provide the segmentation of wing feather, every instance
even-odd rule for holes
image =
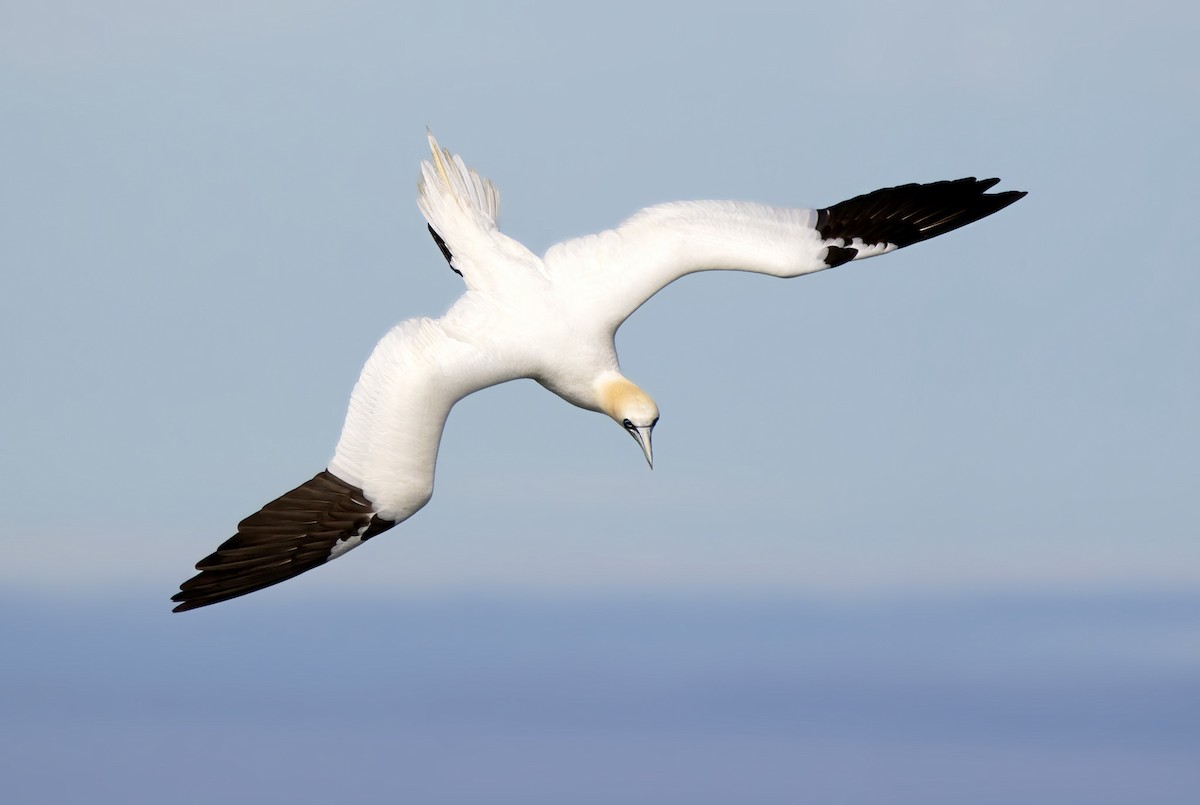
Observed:
[[[454,403],[473,392],[521,376],[508,362],[480,346],[490,320],[474,306],[470,292],[443,319],[414,318],[396,325],[377,345],[363,369],[353,391],[346,419],[330,468],[336,475],[361,488],[384,517],[401,522],[425,504],[432,493],[437,454],[444,425]]]
[[[496,361],[479,348],[453,336],[457,328],[477,329],[463,312],[471,307],[467,297],[441,320],[413,319],[396,326],[378,343],[356,383],[337,450],[328,468],[240,522],[236,533],[195,566],[199,573],[183,583],[174,598],[179,612],[224,601],[277,584],[326,563],[408,518],[431,499],[438,448],[447,415],[456,401],[474,391],[514,377],[503,362]]]
[[[180,591],[171,598],[178,604],[174,611],[185,611],[231,599],[284,581],[318,566],[393,526],[395,522],[379,517],[361,490],[325,470],[308,481],[269,503],[239,524],[237,533],[195,565],[199,573],[181,584]]]
[[[792,278],[891,251],[939,235],[990,215],[1026,195],[1022,192],[985,193],[999,181],[970,178],[926,184],[912,184],[882,189],[821,209],[782,208],[753,203],[725,201],[674,202],[644,209],[613,230],[555,245],[545,255],[544,264],[557,281],[577,284],[576,295],[593,309],[601,311],[613,329],[662,288],[686,274],[708,270],[739,270]]]

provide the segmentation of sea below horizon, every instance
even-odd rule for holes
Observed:
[[[321,601],[265,596],[173,616],[164,601],[90,601],[7,596],[1,599],[0,789],[11,803],[211,802],[778,803],[1194,803],[1200,795],[1200,594],[1122,592],[1054,595],[1016,593],[837,600],[790,598],[445,598]]]

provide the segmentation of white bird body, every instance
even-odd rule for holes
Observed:
[[[675,279],[696,271],[726,269],[793,277],[894,250],[983,218],[1024,196],[1024,192],[984,193],[999,180],[970,179],[883,189],[821,210],[780,208],[730,201],[673,202],[644,209],[613,230],[556,244],[541,259],[496,228],[499,195],[493,186],[436,143],[429,134],[433,160],[422,164],[418,203],[445,258],[468,288],[442,318],[405,320],[383,337],[369,358],[354,389],[342,434],[328,469],[239,524],[239,532],[196,566],[202,572],[180,586],[177,611],[211,604],[275,584],[336,557],[411,516],[430,500],[441,433],[453,404],[473,392],[517,378],[532,378],[575,406],[607,414],[629,431],[651,461],[650,435],[659,413],[651,398],[620,373],[614,339],[620,324],[649,298]]]

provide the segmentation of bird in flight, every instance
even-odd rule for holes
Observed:
[[[782,208],[732,201],[673,202],[645,208],[612,230],[560,243],[539,257],[497,229],[498,191],[428,134],[432,160],[422,161],[417,200],[435,244],[468,288],[443,317],[401,321],[378,342],[355,385],[339,441],[328,468],[239,523],[237,533],[195,566],[199,573],[183,583],[173,598],[178,612],[214,604],[274,585],[336,558],[411,517],[430,500],[442,430],[453,404],[475,391],[518,378],[531,378],[573,405],[609,416],[632,437],[652,467],[652,433],[660,414],[651,397],[621,373],[613,338],[620,324],[659,290],[688,273],[724,268],[793,278],[882,254],[949,232],[999,211],[1026,195],[1017,191],[987,193],[999,180],[969,178],[880,189],[821,209]]]

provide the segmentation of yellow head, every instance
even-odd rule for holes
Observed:
[[[649,464],[653,467],[653,459],[651,437],[652,431],[659,418],[659,411],[653,400],[637,386],[622,376],[616,375],[601,382],[599,389],[600,409],[629,432],[642,449]]]

